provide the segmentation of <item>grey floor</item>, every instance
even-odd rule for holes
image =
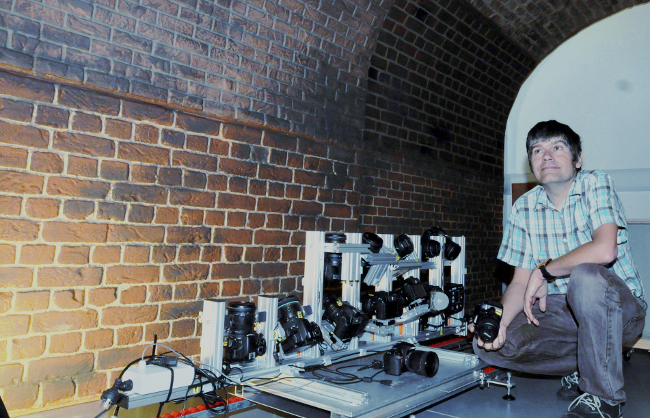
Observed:
[[[482,390],[476,387],[414,414],[418,418],[560,418],[566,411],[571,402],[558,400],[555,394],[560,384],[559,378],[549,378],[513,374],[512,379],[516,386],[511,392],[516,399],[512,401],[507,401],[501,398],[507,393],[506,387],[494,386]],[[627,401],[623,409],[625,418],[650,418],[650,354],[646,351],[635,351],[630,360],[624,363],[625,389],[627,396]],[[290,417],[269,409],[256,407],[233,414],[240,418],[253,418]]]

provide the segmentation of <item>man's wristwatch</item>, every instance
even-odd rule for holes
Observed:
[[[546,267],[552,260],[550,257],[548,260],[543,263],[542,263],[537,267],[540,271],[548,283],[553,283],[556,279],[557,277],[552,275],[547,271]]]

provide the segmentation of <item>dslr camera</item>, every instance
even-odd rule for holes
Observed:
[[[302,306],[296,296],[289,296],[278,301],[278,321],[281,326],[285,337],[281,341],[281,345],[282,349],[285,354],[292,352],[301,347],[310,347],[322,341],[323,339],[321,331],[317,324],[307,320]]]
[[[485,301],[474,307],[471,322],[475,324],[475,334],[480,337],[483,341],[488,343],[494,341],[497,337],[499,332],[500,324],[503,312],[503,307],[500,303],[492,301]]]
[[[439,365],[439,359],[435,352],[419,349],[413,344],[405,342],[400,342],[393,346],[390,350],[385,353],[383,358],[384,366],[384,372],[389,375],[395,376],[399,376],[404,372],[408,371],[426,377],[432,377],[437,373]]]
[[[253,362],[257,356],[263,356],[266,352],[266,343],[263,335],[255,332],[255,319],[256,305],[251,302],[228,302],[225,326],[226,335],[224,345],[223,360],[227,362]]]
[[[405,305],[401,292],[393,292],[379,291],[372,294],[365,294],[361,296],[362,310],[365,313],[370,316],[375,315],[377,319],[382,320],[396,318],[401,316]]]

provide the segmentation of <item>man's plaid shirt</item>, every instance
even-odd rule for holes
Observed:
[[[583,171],[578,172],[561,211],[557,210],[544,191],[543,187],[539,185],[519,198],[515,203],[507,225],[499,252],[497,257],[507,264],[531,270],[550,258],[555,259],[592,240],[592,234],[600,226],[606,223],[614,223],[618,225],[617,241],[618,255],[616,261],[609,268],[622,278],[636,296],[643,297],[643,288],[629,247],[627,225],[624,210],[614,188],[613,182],[610,176],[600,171]],[[558,279],[548,287],[549,294],[566,294],[569,276]]]

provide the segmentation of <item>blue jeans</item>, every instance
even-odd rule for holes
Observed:
[[[505,345],[498,351],[488,352],[478,347],[474,340],[474,351],[481,359],[490,364],[527,373],[566,376],[578,370],[580,374],[579,389],[613,403],[620,403],[624,401],[622,362],[623,345],[633,341],[642,334],[647,305],[642,299],[634,296],[623,280],[610,270],[595,264],[584,264],[572,269],[567,295],[548,295],[546,312],[541,312],[536,304],[532,310],[539,323],[539,327],[528,323],[523,312],[517,315],[508,327]]]

